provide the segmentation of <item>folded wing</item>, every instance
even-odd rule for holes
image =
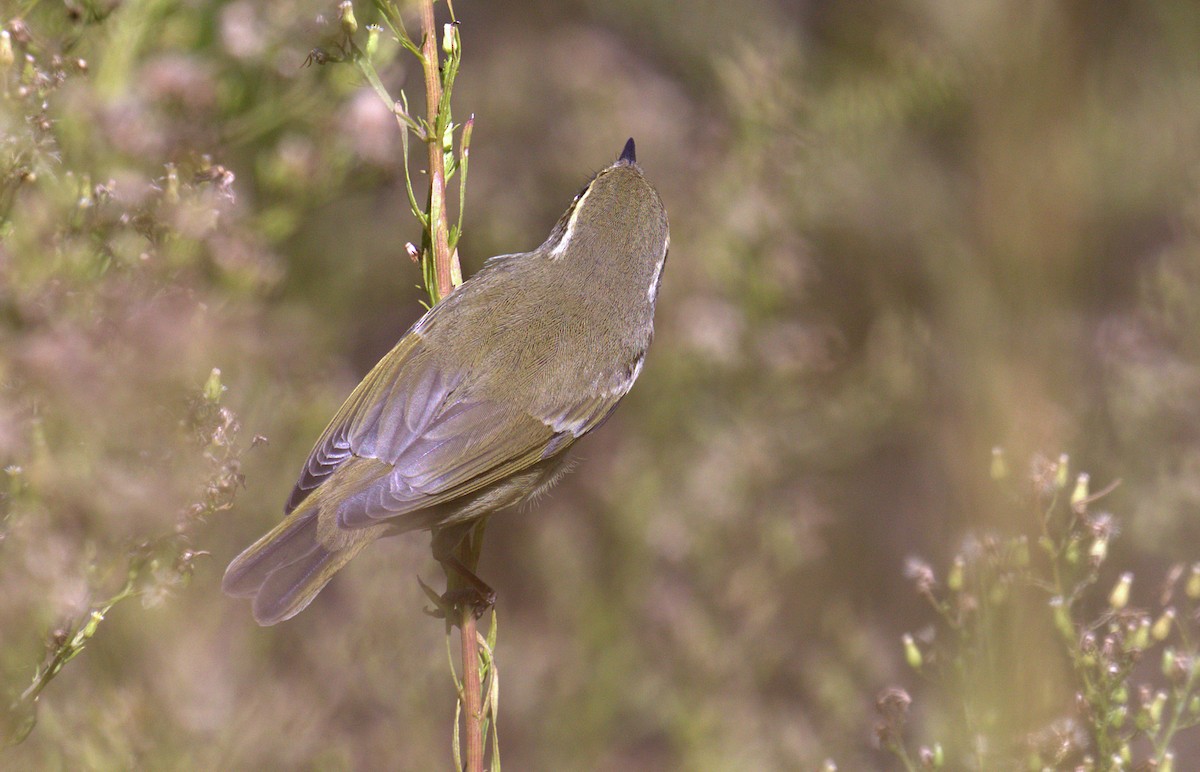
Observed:
[[[337,526],[351,529],[364,527],[468,495],[559,453],[609,415],[622,395],[588,395],[576,404],[527,410],[477,396],[461,374],[442,372],[426,352],[419,333],[410,333],[371,371],[338,412],[310,454],[285,509],[290,513],[322,485],[331,487],[320,498],[337,502]],[[365,483],[346,462],[355,458],[380,460],[391,467],[391,472]]]

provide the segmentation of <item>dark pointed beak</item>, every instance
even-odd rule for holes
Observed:
[[[620,162],[631,163],[636,163],[636,152],[634,139],[632,137],[628,139],[618,160]]]

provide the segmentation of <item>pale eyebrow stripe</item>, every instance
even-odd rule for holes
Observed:
[[[557,259],[564,253],[568,246],[572,237],[577,218],[584,204],[592,189],[592,185],[589,185],[577,202],[562,236],[558,243],[551,251],[551,257]]]

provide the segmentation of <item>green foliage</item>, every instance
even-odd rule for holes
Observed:
[[[987,536],[971,543],[953,559],[942,584],[929,564],[914,560],[908,568],[918,592],[936,610],[940,625],[922,633],[920,645],[910,633],[902,638],[909,667],[939,683],[940,704],[933,706],[942,741],[911,751],[903,728],[913,700],[898,686],[885,691],[878,700],[877,740],[909,769],[1000,768],[1118,770],[1171,768],[1177,732],[1200,723],[1200,616],[1200,563],[1172,565],[1152,607],[1130,605],[1133,572],[1120,573],[1103,603],[1101,579],[1113,573],[1108,551],[1119,527],[1115,517],[1093,507],[1117,486],[1089,494],[1089,475],[1081,473],[1071,488],[1066,455],[1055,462],[1035,457],[1031,476],[1006,491],[1012,501],[1014,527],[1024,519],[1028,532],[1007,536]],[[1050,647],[1067,667],[1062,689],[1021,693],[1030,669],[1038,666],[1028,647]],[[993,461],[993,476],[1005,484],[1012,482],[999,451]]]
[[[232,315],[245,315],[245,301],[276,282],[279,270],[235,209],[234,173],[189,145],[181,120],[205,102],[203,75],[180,69],[180,61],[157,60],[147,89],[160,91],[160,104],[126,93],[127,69],[158,32],[180,31],[165,19],[163,3],[137,3],[134,15],[95,5],[69,12],[30,2],[26,15],[6,19],[0,42],[0,236],[1,380],[0,459],[8,484],[0,496],[0,574],[16,594],[5,601],[6,646],[0,661],[6,689],[0,723],[3,746],[23,741],[36,725],[40,698],[65,667],[109,627],[106,620],[125,599],[137,598],[149,609],[186,587],[207,551],[200,548],[213,515],[230,509],[243,481],[239,417],[226,405],[215,343],[237,324],[200,331],[210,303]],[[44,632],[46,650],[39,666],[30,645]],[[229,346],[220,359],[240,364],[245,354]]]
[[[238,490],[244,483],[241,467],[242,447],[238,444],[239,423],[232,411],[220,405],[223,391],[219,370],[214,368],[202,391],[192,398],[183,428],[193,435],[201,452],[202,465],[209,467],[212,476],[204,482],[198,499],[180,514],[170,531],[139,541],[128,548],[125,582],[120,589],[105,599],[96,601],[76,618],[67,620],[51,633],[45,660],[35,671],[30,686],[10,700],[0,725],[0,747],[22,742],[34,728],[37,718],[37,702],[43,691],[69,661],[79,655],[99,630],[101,624],[116,605],[131,598],[140,598],[145,608],[160,605],[168,595],[190,583],[198,559],[209,553],[195,549],[197,533],[213,515],[231,508]],[[21,468],[9,466],[8,470],[14,493],[19,493]]]
[[[438,206],[445,203],[429,194],[427,206],[419,205],[414,189],[409,161],[409,133],[426,145],[436,144],[441,150],[444,181],[448,183],[460,169],[457,223],[448,229],[448,245],[451,252],[453,286],[463,282],[456,249],[461,234],[473,117],[461,126],[452,121],[451,96],[462,58],[462,43],[457,19],[445,25],[441,48],[446,58],[430,62],[420,45],[408,35],[398,7],[393,3],[377,0],[374,5],[391,34],[393,41],[415,57],[424,69],[436,71],[440,89],[435,115],[428,117],[411,115],[407,95],[401,90],[399,101],[393,98],[381,80],[373,58],[378,50],[381,27],[372,24],[363,30],[366,40],[362,48],[355,41],[359,26],[351,0],[342,0],[338,7],[344,38],[338,43],[336,55],[322,49],[313,49],[305,63],[328,64],[352,61],[387,109],[396,117],[400,132],[405,185],[411,213],[422,226],[422,245],[419,251],[409,243],[406,247],[409,254],[420,262],[429,307],[437,303],[442,295],[438,285],[434,248],[435,230],[447,215]],[[459,150],[455,153],[453,140],[456,130],[460,133]]]

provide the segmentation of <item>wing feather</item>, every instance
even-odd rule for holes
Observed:
[[[440,504],[475,492],[566,450],[576,439],[605,421],[625,392],[592,394],[577,403],[532,410],[515,408],[475,394],[461,374],[442,372],[427,351],[419,331],[408,333],[387,356],[363,379],[324,431],[305,464],[287,505],[289,513],[322,484],[345,477],[333,487],[346,489],[336,497],[336,526],[353,530]],[[355,458],[378,460],[392,467],[391,471],[367,481],[352,482]]]
[[[422,359],[423,346],[419,335],[410,331],[397,344],[388,355],[382,358],[350,395],[332,419],[311,451],[285,507],[285,513],[290,513],[313,491],[354,455],[383,459],[384,454],[376,453],[377,438],[386,435],[377,428],[388,402],[395,399],[406,373],[420,371],[409,366],[411,361]],[[424,392],[414,389],[416,397],[429,397],[428,388]],[[399,433],[401,439],[410,433]]]

